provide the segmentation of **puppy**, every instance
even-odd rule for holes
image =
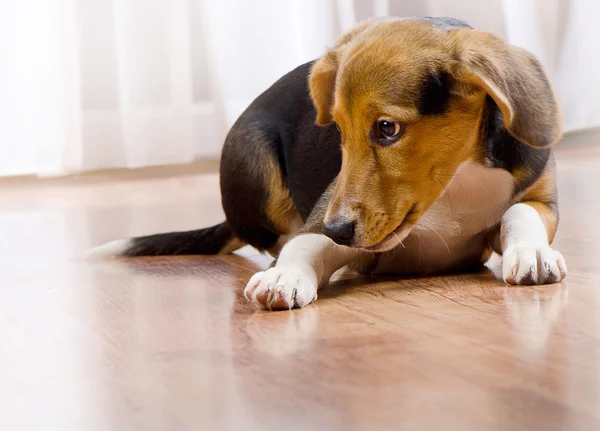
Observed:
[[[245,296],[260,307],[271,309],[301,308],[316,300],[318,288],[327,284],[333,272],[347,265],[362,272],[382,274],[428,274],[464,270],[484,264],[494,250],[503,256],[502,277],[509,284],[541,284],[558,282],[566,276],[566,264],[561,254],[550,247],[557,228],[558,214],[554,156],[550,147],[561,137],[561,122],[558,104],[542,67],[530,53],[449,17],[370,20],[353,29],[319,60],[301,66],[284,76],[254,101],[231,128],[224,145],[221,162],[220,181],[226,221],[218,225],[194,231],[160,234],[113,242],[99,248],[95,255],[132,256],[229,253],[247,244],[278,257],[272,268],[254,275],[246,285]]]

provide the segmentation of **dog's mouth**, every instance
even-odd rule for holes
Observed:
[[[365,248],[366,250],[376,252],[383,252],[394,248],[401,243],[401,242],[408,234],[413,226],[414,226],[416,217],[414,217],[417,211],[417,205],[415,202],[411,207],[397,227],[376,244]]]

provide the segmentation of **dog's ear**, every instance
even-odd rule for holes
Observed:
[[[338,55],[336,50],[330,50],[324,56],[314,63],[310,73],[309,82],[310,95],[317,110],[316,124],[320,126],[326,126],[332,122],[331,110],[334,102],[335,85],[338,66]]]
[[[339,39],[334,48],[330,50],[312,66],[309,78],[309,84],[310,94],[317,111],[316,124],[322,126],[326,126],[332,122],[331,110],[334,103],[336,80],[340,61],[346,51],[353,41],[381,22],[387,20],[376,18],[364,21],[346,33]]]
[[[492,34],[468,29],[456,30],[459,46],[458,50],[460,59],[457,68],[453,73],[458,80],[485,90],[493,99],[501,110],[506,128],[513,137],[533,147],[546,147],[555,143],[561,137],[561,118],[559,106],[547,76],[538,60],[530,53],[520,48],[507,44]]]

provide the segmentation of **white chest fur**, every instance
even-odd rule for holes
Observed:
[[[418,227],[423,231],[431,230],[439,233],[446,232],[459,237],[470,236],[478,233],[492,225],[501,217],[510,201],[513,189],[513,177],[504,169],[489,168],[470,162],[466,162],[459,167],[440,198],[435,204],[430,207],[422,217]]]
[[[498,222],[510,204],[513,190],[513,177],[505,170],[486,167],[470,162],[461,165],[438,201],[429,208],[409,235],[404,241],[404,247],[400,246],[393,251],[394,258],[380,265],[377,272],[430,272],[448,269],[477,257],[483,252],[484,238],[480,234]]]

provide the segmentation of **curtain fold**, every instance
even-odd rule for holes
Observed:
[[[0,0],[0,54],[4,62],[0,72],[0,176],[21,175],[59,175],[105,168],[122,168],[190,162],[199,158],[218,157],[225,133],[241,112],[258,95],[283,74],[302,63],[319,57],[341,34],[357,22],[372,16],[452,16],[463,19],[480,29],[490,31],[533,52],[542,62],[555,85],[563,110],[565,131],[600,127],[600,59],[597,55],[600,27],[593,20],[600,11],[600,2],[593,0],[275,0],[18,0]]]

